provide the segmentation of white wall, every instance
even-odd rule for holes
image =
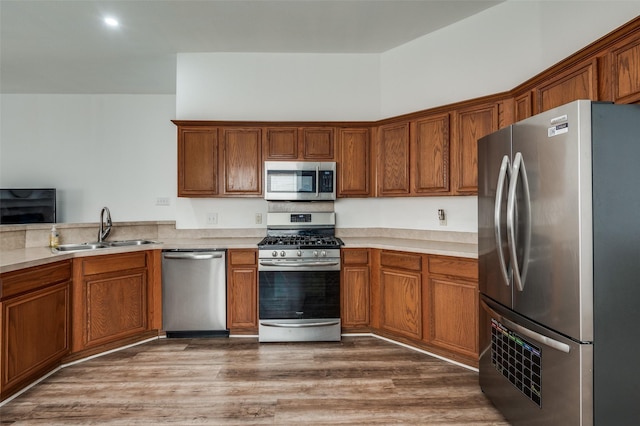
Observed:
[[[460,22],[381,54],[381,117],[388,117],[510,90],[634,18],[640,14],[640,1],[590,1],[543,1],[509,0]]]
[[[144,220],[176,220],[180,228],[230,228],[263,227],[255,224],[255,213],[266,212],[266,201],[259,199],[176,199],[176,129],[170,119],[242,120],[373,120],[510,89],[640,14],[640,1],[559,1],[539,2],[510,0],[484,12],[380,55],[183,53],[177,56],[177,95],[0,95],[0,186],[53,186],[60,189],[60,222],[97,222],[100,207],[109,205],[115,221]],[[388,227],[442,230],[435,217],[438,208],[448,211],[448,231],[472,231],[476,229],[475,197],[433,197],[429,198],[338,200],[335,205],[340,227]],[[156,197],[170,197],[170,207],[155,207]],[[208,212],[218,212],[218,225],[205,224]]]
[[[106,205],[110,208],[113,221],[170,220],[175,219],[175,196],[177,189],[176,128],[170,120],[175,117],[175,95],[15,95],[3,94],[0,98],[1,131],[0,136],[0,187],[54,187],[58,189],[58,222],[98,222],[101,208]],[[156,197],[171,197],[170,207],[155,206]]]
[[[413,197],[358,199],[339,199],[335,204],[337,226],[341,228],[355,228],[378,227],[409,229],[472,232],[477,232],[477,196],[444,196],[442,197]],[[446,216],[446,226],[441,226],[437,215],[438,209],[444,209]]]
[[[177,59],[177,119],[281,121],[293,120],[298,121],[348,121],[367,120],[380,115],[379,78],[379,55],[367,54],[350,54],[220,53],[180,53]]]

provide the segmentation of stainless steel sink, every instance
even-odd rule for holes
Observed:
[[[108,241],[107,241],[102,244],[105,244],[111,247],[134,246],[138,245],[153,244],[158,243],[155,241],[143,239],[135,239],[133,240]]]
[[[75,244],[68,244],[60,245],[52,250],[60,252],[81,251],[92,250],[104,248],[108,248],[109,246],[103,243],[79,243]]]
[[[66,252],[81,251],[94,250],[106,248],[110,248],[132,246],[136,246],[148,244],[156,244],[156,241],[143,239],[136,239],[132,240],[109,241],[99,242],[90,242],[60,245],[52,250],[55,252]]]

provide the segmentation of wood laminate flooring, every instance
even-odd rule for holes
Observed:
[[[62,369],[0,408],[0,425],[73,425],[84,424],[137,425],[393,425],[404,424],[432,425],[504,425],[508,424],[479,389],[477,373],[410,349],[372,337],[344,337],[341,342],[289,343],[258,343],[255,338],[160,339],[85,361]]]

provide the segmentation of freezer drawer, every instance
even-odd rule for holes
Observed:
[[[593,425],[593,344],[581,344],[542,327],[507,309],[483,295],[481,303],[481,349],[479,367],[480,385],[483,391],[510,422],[516,425]]]

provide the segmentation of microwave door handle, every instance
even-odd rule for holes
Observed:
[[[494,232],[501,274],[506,286],[510,286],[510,279],[509,275],[511,271],[509,271],[505,259],[502,247],[501,213],[501,209],[505,182],[510,175],[511,170],[509,158],[506,154],[503,158],[501,165],[496,189],[496,193],[494,211]]]
[[[511,255],[511,264],[513,271],[514,283],[519,291],[524,291],[524,286],[528,269],[528,265],[530,258],[531,234],[531,215],[530,194],[528,180],[525,165],[522,155],[519,151],[514,158],[512,174],[512,179],[510,183],[509,190],[507,208],[507,231],[508,243]],[[522,271],[519,269],[516,246],[516,194],[518,181],[521,176],[523,189],[524,193],[522,197],[525,204],[525,216],[524,221],[525,227],[523,247],[524,249],[523,254]]]
[[[316,180],[316,198],[319,197],[319,193],[320,175],[319,166],[316,166],[315,174]]]

